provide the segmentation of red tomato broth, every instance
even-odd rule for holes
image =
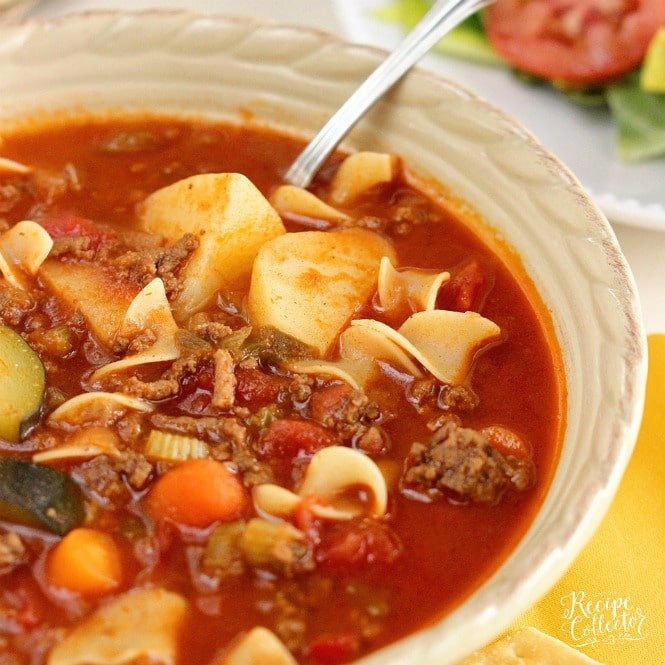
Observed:
[[[534,303],[518,279],[463,221],[402,181],[371,191],[353,208],[358,215],[388,216],[396,202],[406,198],[433,219],[429,224],[415,224],[407,235],[392,234],[399,266],[450,270],[453,275],[474,260],[487,279],[482,287],[481,314],[501,326],[503,340],[477,356],[469,381],[480,405],[462,418],[465,427],[506,426],[530,443],[538,484],[523,492],[508,490],[497,506],[457,505],[441,499],[428,503],[404,497],[395,486],[390,486],[388,527],[397,535],[404,550],[391,564],[325,567],[288,579],[247,571],[245,575],[227,578],[211,589],[200,576],[193,586],[190,573],[209,530],[182,531],[165,525],[163,533],[151,533],[141,502],[148,487],[131,493],[124,507],[101,511],[100,524],[111,532],[124,534],[123,549],[133,580],[154,583],[179,592],[192,601],[179,649],[181,662],[206,663],[236,635],[256,625],[273,626],[284,618],[284,606],[308,620],[294,650],[301,663],[317,665],[317,652],[355,658],[424,627],[454,609],[494,572],[523,536],[544,497],[556,464],[563,422],[561,365],[542,303]],[[4,136],[3,155],[57,173],[69,162],[75,166],[81,190],[69,191],[50,206],[28,192],[6,215],[10,222],[68,211],[119,233],[131,228],[136,204],[152,191],[197,172],[244,172],[266,196],[280,183],[280,177],[302,146],[297,140],[265,130],[162,119],[113,119],[106,121],[69,122]],[[370,397],[386,395],[388,417],[381,423],[393,446],[387,457],[400,463],[414,441],[427,441],[432,433],[397,384],[379,382],[369,389]],[[63,371],[54,363],[46,365],[50,381],[67,395],[79,392],[92,363],[110,359],[109,352],[79,325],[76,349]],[[33,574],[42,590],[38,627],[74,625],[82,605],[50,593],[38,564],[32,563]],[[158,407],[169,415],[209,413],[210,375],[204,375],[195,390],[203,399],[196,408],[181,395],[164,401]],[[32,653],[30,663],[47,662],[34,654],[38,637],[32,626],[19,638],[9,637],[7,649],[16,654]],[[290,467],[278,459],[275,466],[277,476],[299,478],[304,461],[297,461]],[[48,551],[53,541],[31,531],[25,539],[37,551]],[[29,436],[19,449],[21,457],[44,446],[49,439]],[[306,410],[280,402],[283,417],[310,418]],[[331,167],[314,183],[313,192],[325,190]],[[72,313],[60,310],[51,322],[72,322]],[[267,395],[279,394],[280,381],[271,377]],[[247,378],[247,395],[265,395]],[[350,639],[361,624],[367,629],[361,640]],[[78,479],[83,462],[68,466]],[[18,450],[0,441],[3,455]],[[8,575],[27,578],[25,566]],[[381,318],[369,303],[362,312]],[[287,222],[289,230],[298,231],[300,226]],[[109,144],[124,148],[109,152]]]

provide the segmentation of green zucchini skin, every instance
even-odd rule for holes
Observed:
[[[31,526],[41,527],[61,536],[82,523],[85,517],[84,499],[78,485],[65,474],[51,467],[16,458],[0,458],[0,519]]]
[[[42,362],[38,355],[20,335],[7,326],[0,326],[0,438],[13,443],[20,441],[30,429],[39,420],[46,387],[46,373]]]

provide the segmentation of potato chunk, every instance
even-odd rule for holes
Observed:
[[[248,299],[249,312],[253,323],[257,325],[270,325],[314,347],[323,357],[351,317],[367,300],[375,289],[380,261],[383,256],[394,257],[394,251],[390,243],[373,232],[362,229],[348,229],[334,232],[311,231],[287,234],[265,244],[259,252],[254,267]]]
[[[40,273],[44,281],[54,293],[72,308],[80,311],[96,338],[107,348],[111,348],[117,332],[124,319],[126,311],[139,289],[136,285],[130,282],[123,282],[113,271],[94,264],[72,264],[48,259],[42,264]]]
[[[261,626],[256,626],[235,642],[229,653],[222,653],[219,657],[214,659],[211,665],[296,665],[296,661],[285,645],[281,642],[277,636],[269,630]]]
[[[175,319],[181,321],[210,304],[218,290],[238,290],[246,288],[249,282],[253,262],[259,248],[267,241],[286,232],[279,216],[255,186],[244,175],[232,173],[194,175],[154,192],[143,203],[139,211],[139,226],[146,231],[162,234],[168,241],[175,241],[186,233],[193,233],[199,238],[199,246],[190,256],[181,274],[185,287],[172,303]]]
[[[53,649],[48,658],[48,665],[123,665],[139,660],[172,665],[176,662],[178,636],[182,626],[187,608],[186,600],[178,594],[158,588],[147,588],[130,591],[103,605],[66,635]]]

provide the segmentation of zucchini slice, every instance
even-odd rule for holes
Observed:
[[[83,522],[85,515],[84,501],[81,491],[74,481],[60,471],[51,467],[16,458],[0,458],[0,519],[31,526],[44,527],[59,535],[63,535]]]
[[[10,442],[17,443],[39,418],[41,405],[44,397],[46,378],[45,370],[40,358],[20,335],[7,326],[0,326],[0,437]]]

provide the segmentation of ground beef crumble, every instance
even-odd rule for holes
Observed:
[[[195,374],[205,363],[211,362],[214,356],[214,350],[207,348],[203,348],[183,356],[174,361],[161,377],[153,381],[145,381],[134,376],[128,378],[123,375],[115,376],[108,379],[109,385],[124,392],[144,399],[157,401],[178,395],[182,379],[186,376]]]
[[[167,247],[146,248],[140,251],[129,251],[114,259],[114,266],[121,276],[144,286],[157,276],[162,279],[167,296],[171,299],[180,293],[181,286],[177,277],[177,273],[182,263],[198,246],[198,239],[192,234],[185,234],[182,238]]]
[[[180,383],[175,379],[164,378],[149,382],[143,381],[135,376],[132,376],[123,381],[121,385],[126,393],[147,400],[158,401],[173,397],[177,395],[180,389]]]
[[[0,318],[1,322],[9,326],[18,327],[21,323],[28,312],[32,310],[36,307],[37,301],[34,290],[30,292],[10,285],[4,280],[0,280]]]
[[[378,455],[390,448],[390,442],[385,432],[375,423],[381,418],[382,414],[377,404],[369,399],[363,391],[353,389],[346,384],[336,383],[313,392],[309,402],[309,413],[312,418],[333,431],[344,442],[374,455]]]
[[[476,409],[479,403],[479,397],[469,388],[464,386],[443,384],[431,378],[413,380],[409,390],[409,401],[419,413],[423,414],[442,410],[446,412],[469,413]]]
[[[74,259],[93,260],[95,256],[96,250],[89,236],[62,236],[53,239],[53,246],[49,254],[50,258],[58,258],[65,255]]]
[[[76,466],[73,471],[72,476],[76,479],[103,503],[110,503],[114,505],[122,505],[131,499],[131,490],[139,490],[144,487],[153,473],[154,467],[143,455],[132,451],[123,451],[119,458],[103,455],[98,455]]]
[[[224,349],[217,349],[214,354],[214,390],[212,398],[212,405],[217,408],[222,409],[230,409],[234,404],[235,398],[236,378],[233,371],[234,367],[233,358],[230,352]]]
[[[215,321],[202,321],[193,325],[193,332],[203,339],[215,345],[218,345],[233,332],[233,329],[229,326],[223,323]]]
[[[401,482],[401,490],[412,491],[431,497],[445,496],[455,502],[491,504],[497,503],[511,483],[514,470],[504,456],[493,448],[484,434],[473,429],[461,427],[452,420],[448,420],[436,431],[427,444],[414,443],[407,458]]]
[[[216,444],[220,444],[240,446],[246,444],[248,437],[247,429],[234,417],[220,417],[206,416],[202,417],[182,416],[172,416],[157,413],[151,417],[151,422],[155,428],[208,440]]]

